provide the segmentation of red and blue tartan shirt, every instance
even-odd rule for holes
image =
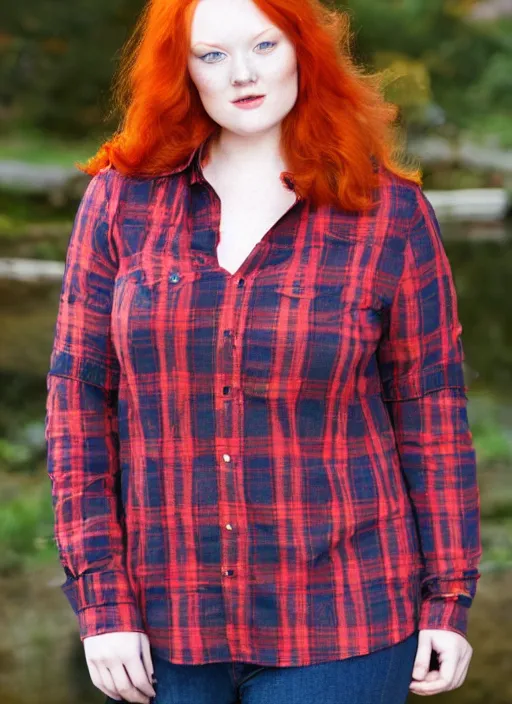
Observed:
[[[379,168],[380,202],[367,214],[314,206],[301,196],[264,236],[233,275],[219,265],[216,250],[219,241],[220,199],[201,171],[203,143],[181,167],[157,177],[124,176],[109,165],[91,179],[79,207],[69,243],[47,384],[46,437],[59,557],[67,576],[62,588],[78,618],[81,638],[114,631],[145,631],[156,653],[174,663],[194,664],[233,660],[280,666],[303,665],[364,654],[401,641],[418,628],[448,629],[466,636],[468,610],[475,595],[481,553],[479,499],[474,448],[467,417],[462,348],[454,282],[433,208],[420,187]],[[281,173],[282,184],[293,190],[293,180]]]

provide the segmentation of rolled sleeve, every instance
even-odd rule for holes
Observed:
[[[47,445],[47,466],[52,488],[56,545],[67,579],[61,587],[78,619],[81,638],[109,631],[143,630],[141,619],[126,570],[123,517],[116,488],[119,469],[117,419],[117,393],[121,373],[110,333],[113,287],[117,269],[116,252],[112,235],[112,207],[120,192],[117,177],[112,169],[104,169],[91,179],[77,211],[68,247],[47,382],[45,434]]]
[[[465,635],[467,630],[467,613],[475,595],[481,551],[480,528],[480,503],[475,452],[467,414],[467,391],[463,369],[464,353],[461,339],[462,327],[458,318],[456,291],[450,266],[443,244],[439,225],[432,206],[420,188],[415,186],[415,215],[405,244],[402,274],[392,303],[384,317],[384,333],[377,353],[383,394],[394,429],[402,468],[417,522],[424,567],[422,578],[422,601],[419,627],[453,630]]]

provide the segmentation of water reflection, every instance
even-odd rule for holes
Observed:
[[[473,223],[465,224],[461,223],[445,224],[442,228],[445,247],[452,267],[458,296],[459,317],[463,327],[463,340],[468,370],[467,382],[471,389],[486,389],[504,401],[510,400],[512,389],[512,307],[510,303],[512,272],[512,221],[494,224]]]

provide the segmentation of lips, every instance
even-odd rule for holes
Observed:
[[[232,102],[237,102],[246,101],[259,98],[264,97],[263,95],[251,95],[249,96],[245,96],[242,98],[238,99]]]

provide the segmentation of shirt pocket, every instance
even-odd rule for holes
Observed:
[[[141,251],[123,259],[117,280],[136,285],[142,285],[151,287],[167,281],[175,288],[195,278],[198,272],[191,269],[171,254],[152,252],[148,253]]]
[[[342,318],[348,315],[355,320],[357,316],[357,305],[346,299],[345,294],[345,287],[339,283],[329,283],[312,284],[297,280],[290,283],[282,283],[277,288],[277,292],[280,298],[281,304],[285,303],[294,308],[301,308],[307,311],[312,326],[321,325],[333,325],[340,322]]]
[[[345,288],[342,282],[329,283],[309,281],[305,276],[297,276],[288,280],[276,277],[272,283],[270,276],[261,280],[254,294],[254,303],[246,319],[243,343],[242,368],[246,381],[257,379],[261,382],[268,382],[272,387],[285,381],[285,385],[299,384],[307,395],[325,395],[327,382],[338,373],[339,365],[351,367],[355,353],[359,353],[361,334],[361,310],[345,298]],[[279,395],[281,387],[268,389],[267,393]]]
[[[184,263],[168,253],[146,252],[140,251],[124,259],[116,278],[115,286],[118,292],[118,301],[123,300],[129,301],[130,307],[137,309],[149,309],[161,302],[165,301],[167,310],[188,285],[192,283],[198,278],[199,272],[191,269]]]

